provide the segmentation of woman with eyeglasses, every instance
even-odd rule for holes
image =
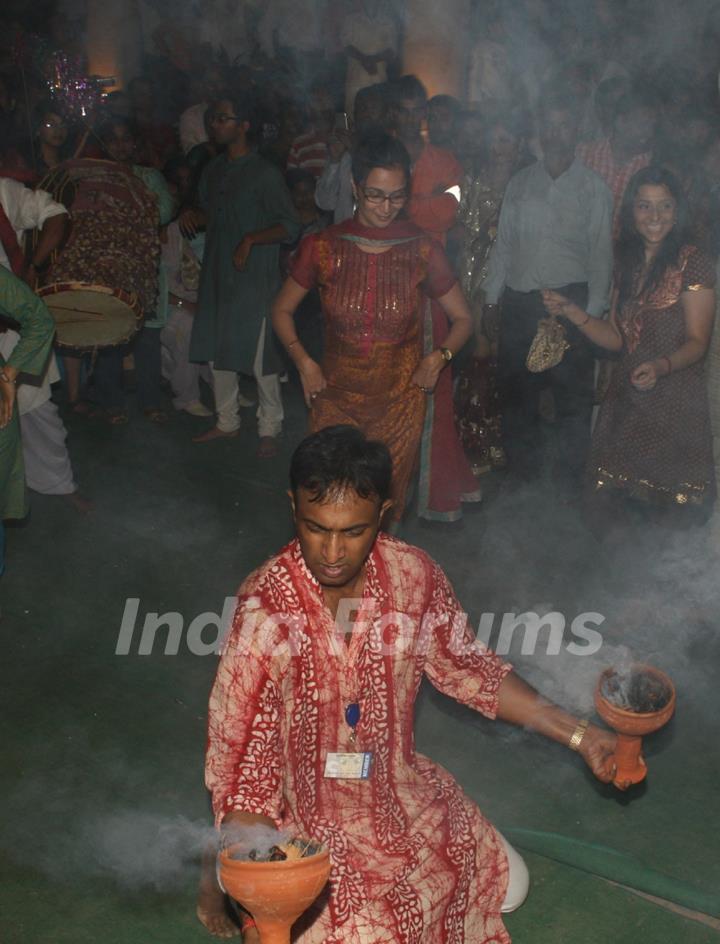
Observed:
[[[442,371],[471,334],[472,326],[466,302],[441,246],[412,223],[397,219],[408,199],[411,160],[401,141],[378,131],[360,141],[352,158],[353,190],[357,206],[355,218],[304,239],[290,268],[290,274],[273,306],[273,327],[298,369],[310,415],[310,431],[347,422],[358,426],[370,437],[384,441],[392,454],[394,472],[392,517],[397,521],[402,517],[408,487],[416,465],[428,395],[432,393]],[[317,284],[324,313],[324,353],[322,366],[312,360],[297,337],[293,316],[304,295]],[[450,321],[450,330],[440,346],[423,357],[423,313],[426,296],[437,299]]]

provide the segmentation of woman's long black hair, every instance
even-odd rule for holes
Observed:
[[[678,265],[680,249],[688,242],[688,204],[681,184],[673,173],[661,165],[651,165],[635,173],[629,182],[625,191],[619,216],[620,230],[615,249],[615,268],[618,291],[618,310],[640,293],[650,293],[659,285],[668,269]],[[643,281],[637,278],[645,263],[645,246],[635,226],[633,210],[639,189],[646,185],[665,186],[676,202],[676,223],[665,238]]]

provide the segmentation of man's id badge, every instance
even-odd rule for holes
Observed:
[[[324,774],[325,778],[340,779],[369,779],[372,762],[372,752],[336,752],[327,754]]]

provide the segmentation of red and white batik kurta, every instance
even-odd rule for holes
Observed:
[[[499,916],[507,885],[507,861],[496,832],[448,773],[413,749],[414,704],[423,673],[444,693],[492,718],[496,712],[498,687],[511,667],[476,643],[445,574],[423,551],[381,534],[368,558],[365,584],[350,643],[346,647],[340,611],[337,625],[324,605],[321,588],[308,571],[296,540],[252,575],[242,586],[233,626],[222,657],[210,701],[206,778],[218,822],[230,810],[264,814],[294,833],[324,841],[331,849],[332,871],[327,892],[295,927],[295,941],[305,944],[507,944],[510,939]],[[373,768],[368,780],[339,780],[324,778],[327,753],[356,750],[373,752]],[[356,748],[351,743],[344,708],[355,701],[361,706]]]

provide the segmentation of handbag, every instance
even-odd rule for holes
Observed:
[[[537,373],[547,370],[558,365],[561,361],[565,352],[570,346],[566,338],[565,327],[558,321],[556,316],[549,314],[548,318],[539,319],[536,334],[532,342],[526,358],[526,367],[530,372]]]

